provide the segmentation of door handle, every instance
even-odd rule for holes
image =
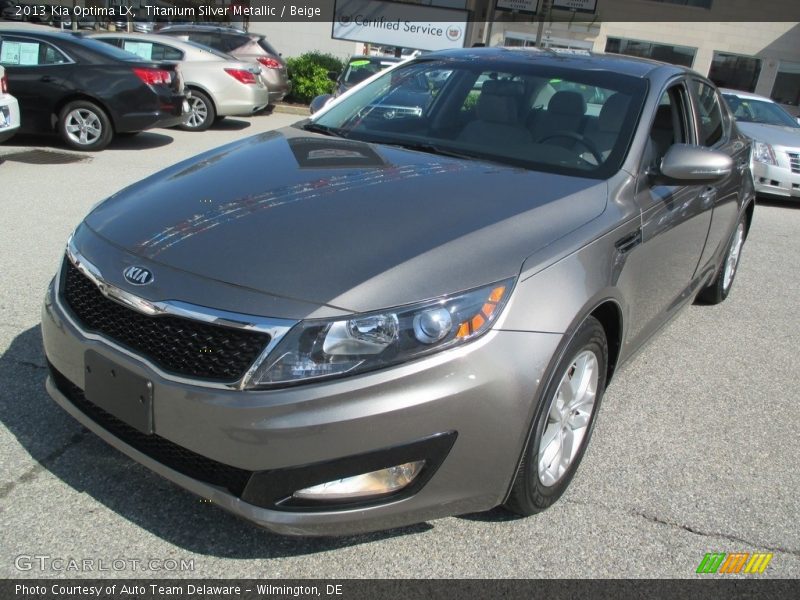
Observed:
[[[706,190],[700,194],[700,198],[704,206],[707,207],[713,204],[716,199],[718,191],[716,187],[711,186],[711,187],[706,188]]]
[[[51,76],[47,75],[43,76],[40,79],[41,82],[49,83],[55,81],[55,78]]]

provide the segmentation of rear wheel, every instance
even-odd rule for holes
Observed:
[[[113,138],[113,130],[110,120],[104,111],[99,106],[89,101],[79,100],[68,103],[60,112],[58,124],[59,133],[66,144],[75,149],[86,151],[99,151],[106,147]]]
[[[542,401],[541,407],[534,421],[529,442],[519,467],[510,496],[504,506],[510,511],[526,516],[540,512],[553,504],[566,490],[581,461],[592,433],[596,416],[605,388],[608,357],[607,339],[602,325],[594,317],[588,317],[580,327],[569,344]]]
[[[214,105],[210,98],[202,92],[197,90],[191,90],[191,95],[187,100],[190,109],[186,120],[180,127],[185,130],[190,131],[206,131],[214,122],[216,117],[216,113]]]
[[[729,294],[734,281],[746,236],[746,227],[744,217],[738,223],[731,240],[723,262],[713,282],[699,293],[697,298],[701,302],[707,304],[717,304],[725,300]]]

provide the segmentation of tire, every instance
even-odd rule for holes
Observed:
[[[71,101],[61,109],[57,126],[60,135],[64,142],[73,149],[85,151],[98,151],[103,149],[112,141],[114,134],[111,122],[105,111],[93,102],[83,100]]]
[[[698,294],[697,299],[700,303],[711,305],[719,304],[727,298],[732,288],[747,233],[745,217],[742,217],[733,233],[721,265],[713,282]]]
[[[186,121],[178,127],[184,130],[189,131],[205,131],[215,122],[216,114],[214,104],[210,98],[204,93],[200,91],[192,89],[188,101],[190,108],[190,112]]]
[[[510,495],[503,507],[519,515],[528,516],[543,511],[556,502],[568,487],[582,459],[594,428],[595,420],[605,389],[608,359],[608,345],[604,329],[597,319],[589,316],[581,325],[569,343],[556,368],[537,411],[526,450],[520,463]],[[564,444],[570,437],[572,441],[569,457],[564,457]],[[574,400],[565,397],[568,393],[573,394]]]

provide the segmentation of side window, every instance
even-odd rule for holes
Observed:
[[[54,65],[68,63],[68,58],[56,48],[48,44],[22,38],[18,39],[7,37],[0,41],[0,64],[7,67],[24,66]]]
[[[125,40],[124,39],[122,49],[125,51],[136,55],[144,60],[153,60],[153,48],[154,44],[150,42],[144,42]]]
[[[685,88],[681,83],[667,89],[661,98],[654,117],[650,132],[647,152],[648,154],[644,162],[645,166],[659,165],[661,160],[673,144],[682,143],[690,143],[689,126],[688,96]]]
[[[172,47],[157,43],[152,45],[152,60],[179,61],[183,59],[183,52]]]
[[[69,61],[65,55],[53,46],[47,45],[43,45],[42,48],[43,52],[41,54],[41,64],[46,65],[52,65],[68,63]]]
[[[719,98],[714,88],[700,81],[694,81],[694,89],[696,96],[700,127],[698,144],[709,147],[713,146],[723,139],[724,131],[724,124],[722,111]]]

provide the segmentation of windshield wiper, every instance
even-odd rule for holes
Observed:
[[[323,125],[313,122],[309,122],[302,126],[302,129],[306,131],[317,133],[334,137],[346,137],[344,130],[337,128]]]
[[[477,157],[471,154],[445,148],[429,142],[416,141],[402,142],[393,141],[391,142],[377,142],[388,145],[401,147],[409,150],[418,151],[450,157],[466,159],[473,159]]]

